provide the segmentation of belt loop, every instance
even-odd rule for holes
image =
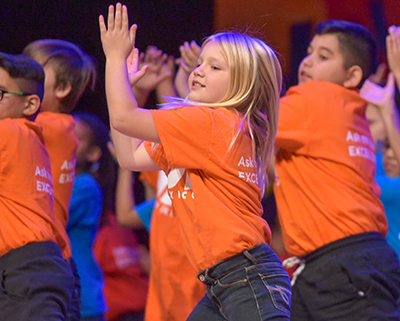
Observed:
[[[258,263],[256,259],[247,251],[249,250],[245,250],[244,252],[243,250],[243,255],[247,257],[245,258],[248,258],[255,266]]]

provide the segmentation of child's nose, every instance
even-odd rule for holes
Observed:
[[[193,71],[195,76],[200,76],[200,77],[204,75],[204,72],[201,66],[198,66],[198,67],[193,70],[195,71]]]
[[[310,55],[312,54],[308,55],[304,58],[302,62],[303,62],[303,64],[308,66],[312,65],[312,55]]]

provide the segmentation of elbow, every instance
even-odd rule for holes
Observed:
[[[125,122],[126,118],[119,116],[114,116],[110,117],[110,125],[116,130],[120,132],[123,131],[125,124]]]

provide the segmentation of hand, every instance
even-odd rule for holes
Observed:
[[[396,79],[400,74],[400,27],[392,26],[389,29],[389,34],[386,38],[387,56],[388,63],[390,70],[396,75]]]
[[[148,65],[144,65],[140,66],[140,59],[139,52],[137,48],[133,48],[133,49],[130,54],[126,61],[128,73],[129,82],[132,88],[133,87],[139,82],[139,81],[145,77],[147,71],[149,66]]]
[[[163,76],[164,80],[167,78],[169,78],[173,79],[175,72],[175,60],[174,56],[171,55],[167,57],[167,58],[162,65],[160,70],[160,74]]]
[[[380,109],[391,107],[394,103],[395,88],[394,86],[395,82],[393,73],[389,73],[388,80],[386,86],[382,88],[369,80],[366,80],[363,86],[360,91],[360,96],[366,100],[370,103],[377,106]]]
[[[199,56],[201,49],[201,47],[194,41],[193,41],[189,44],[188,42],[184,42],[184,43],[179,49],[181,54],[181,58],[177,59],[177,63],[185,72],[189,74],[195,69],[198,56]]]
[[[384,81],[387,68],[387,65],[384,63],[380,63],[378,66],[376,71],[374,75],[373,73],[368,79],[374,83],[376,84],[380,84]]]
[[[108,15],[108,30],[106,27],[104,17],[100,14],[99,22],[102,46],[107,59],[119,59],[125,61],[128,56],[134,47],[137,27],[135,24],[130,28],[128,18],[127,7],[117,3],[114,15],[114,6],[110,5]]]
[[[174,75],[164,66],[168,60],[168,55],[164,53],[155,46],[149,46],[144,54],[142,53],[140,56],[139,66],[148,66],[146,74],[137,83],[133,84],[131,83],[132,87],[134,86],[135,92],[140,92],[143,94],[148,94],[154,90],[160,82],[162,82],[165,78],[170,77]]]

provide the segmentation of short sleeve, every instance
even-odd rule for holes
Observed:
[[[299,85],[294,88],[291,88],[285,96],[280,101],[280,106],[278,126],[277,137],[276,136],[275,146],[293,152],[305,145],[309,136],[309,119],[308,104],[306,98],[302,95]]]
[[[207,167],[213,130],[215,130],[215,122],[212,117],[213,110],[211,108],[190,106],[175,109],[161,110],[151,110],[155,124],[169,168],[180,168],[203,169]],[[164,170],[157,160],[153,159]]]

